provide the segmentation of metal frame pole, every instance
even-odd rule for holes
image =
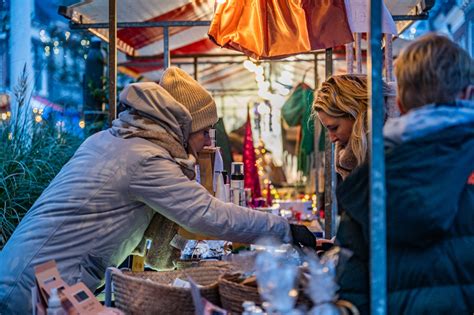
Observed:
[[[163,67],[165,70],[170,67],[170,59],[169,40],[169,28],[168,26],[164,26],[163,29],[163,45],[164,43],[163,50],[164,48],[163,55],[164,59],[163,60]]]
[[[196,57],[193,58],[193,62],[194,78],[197,82],[198,80],[198,58]]]
[[[140,59],[137,60],[127,61],[118,64],[118,66],[133,67],[142,67],[159,66],[163,66],[164,63],[161,61],[140,62]],[[225,61],[209,61],[205,60],[203,61],[197,60],[197,65],[220,65],[225,64],[229,65],[236,64],[242,64],[243,60]],[[182,65],[194,65],[196,61],[178,61],[186,58],[179,58],[178,55],[171,55],[169,60],[173,59],[173,64]],[[312,62],[312,60],[300,59],[295,60],[272,60],[271,62],[279,63]],[[260,62],[259,60],[260,64],[265,64],[270,62],[269,60],[265,60]],[[333,61],[344,60],[340,58],[333,58]],[[198,58],[197,56],[192,58]]]
[[[210,26],[211,21],[158,21],[154,22],[121,22],[117,24],[118,28],[132,28],[155,27],[169,27],[192,26]],[[74,20],[71,20],[70,25],[70,29],[104,29],[110,26],[106,23],[79,23]]]
[[[393,43],[392,45],[393,35],[391,34],[385,34],[385,61],[386,77],[386,81],[391,82],[395,81],[393,74]]]
[[[325,205],[324,209],[325,213],[325,239],[331,239],[335,235],[336,231],[337,202],[335,192],[337,179],[334,165],[335,161],[334,156],[335,146],[330,141],[328,133],[326,133],[325,144],[325,188],[324,192],[325,200]],[[328,79],[333,73],[333,53],[332,48],[326,49],[325,59],[326,79]]]
[[[117,11],[116,0],[109,0],[109,25],[108,23],[109,31],[109,56],[108,60],[109,76],[109,124],[110,127],[112,125],[112,121],[116,118],[117,107],[116,96],[116,89],[117,67]]]
[[[362,74],[362,47],[361,49],[362,34],[360,33],[355,33],[355,39],[356,59],[356,74]]]
[[[215,58],[226,57],[234,58],[239,57],[244,59],[241,62],[248,59],[246,55],[239,53],[193,53],[191,54],[186,54],[184,55],[180,54],[176,54],[170,55],[175,59],[190,59],[195,57],[200,58],[210,58],[213,60],[217,59]],[[257,61],[261,63],[276,62],[292,62],[292,63],[300,61],[308,61],[308,62],[313,60],[310,55],[321,55],[325,54],[325,51],[316,51],[314,52],[299,53],[298,56],[307,56],[307,58],[296,57],[293,59],[264,60]],[[146,60],[151,59],[162,58],[161,53],[156,55],[146,55],[134,56],[133,59],[136,60],[144,59]],[[322,58],[318,60],[325,60]]]
[[[318,53],[314,53],[314,88],[315,90],[318,89],[319,82],[318,65]]]
[[[315,168],[311,171],[315,174],[314,181],[314,189],[313,193],[318,196],[319,189],[320,190],[318,186],[319,182],[319,174],[321,162],[322,157],[320,156],[318,148],[320,132],[320,123],[318,119],[315,118],[313,128],[314,128],[313,151],[313,158],[311,166],[313,168]],[[317,91],[319,85],[318,62],[318,54],[314,52],[314,91]],[[319,211],[319,198],[315,201],[317,202],[316,207]],[[312,103],[310,106],[312,107]]]
[[[345,43],[346,55],[347,73],[349,74],[353,74],[353,65],[354,61],[353,42],[346,44]]]
[[[370,281],[371,315],[384,315],[387,311],[387,282],[386,275],[387,271],[386,242],[385,175],[385,170],[383,144],[383,104],[382,81],[381,19],[382,13],[382,0],[370,0],[370,25],[367,69],[369,74],[368,78],[369,86],[370,103],[368,115],[370,130],[370,205]]]

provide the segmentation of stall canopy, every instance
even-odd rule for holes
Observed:
[[[208,26],[196,26],[174,27],[169,28],[169,46],[172,64],[177,64],[192,74],[195,70],[195,57],[199,57],[198,79],[208,90],[219,89],[224,86],[228,89],[239,88],[239,89],[255,87],[255,79],[241,66],[246,57],[238,53],[225,49],[220,48],[210,41],[207,36]],[[163,27],[144,27],[142,28],[119,28],[117,32],[117,46],[120,52],[118,62],[119,70],[135,77],[144,76],[151,80],[156,80],[160,77],[162,68],[164,43],[163,38]],[[215,0],[177,0],[173,1],[159,0],[117,0],[117,23],[173,21],[210,21],[213,16]],[[108,23],[108,0],[85,0],[73,5],[60,7],[59,13],[71,20],[71,24],[83,24]],[[417,15],[423,11],[422,4],[426,2],[421,0],[386,0],[385,2],[392,15]],[[108,37],[108,28],[96,28],[92,27],[88,29],[96,35],[106,41]],[[309,64],[304,64],[299,66],[295,65],[296,77],[302,77]],[[407,22],[400,22],[397,26],[401,28],[406,27]],[[214,54],[236,55],[227,57],[221,56],[217,59]],[[312,61],[314,55],[300,57]],[[212,55],[207,58],[203,55]]]

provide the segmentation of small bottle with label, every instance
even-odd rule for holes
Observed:
[[[231,165],[231,179],[230,184],[232,203],[242,206],[246,206],[245,192],[244,187],[244,166],[242,162],[233,162]]]

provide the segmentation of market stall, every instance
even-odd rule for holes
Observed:
[[[71,28],[86,28],[109,43],[109,100],[110,120],[116,116],[115,91],[115,81],[117,62],[115,58],[117,49],[123,52],[118,55],[119,70],[137,76],[141,74],[153,80],[159,78],[162,71],[172,64],[178,64],[189,72],[209,90],[218,92],[225,96],[228,92],[249,90],[255,94],[255,70],[248,71],[240,65],[246,62],[248,67],[257,67],[256,63],[249,64],[246,56],[251,56],[256,60],[275,56],[261,55],[256,57],[255,52],[249,53],[247,49],[242,49],[246,54],[225,50],[225,53],[206,37],[214,14],[214,1],[178,2],[162,2],[151,4],[145,1],[104,1],[84,2],[60,9],[61,14],[71,19]],[[361,31],[355,32],[355,60],[352,46],[339,47],[317,46],[320,51],[315,52],[311,45],[296,52],[292,51],[285,56],[281,54],[277,58],[304,53],[286,59],[294,76],[302,79],[310,67],[314,69],[312,81],[313,87],[317,88],[322,72],[326,78],[333,75],[335,62],[347,72],[353,72],[353,61],[357,62],[355,72],[362,73],[363,51],[367,51],[367,71],[370,75],[371,117],[371,204],[372,222],[371,238],[372,242],[372,278],[372,314],[384,314],[386,306],[385,287],[386,262],[384,202],[385,198],[382,129],[381,83],[382,63],[382,51],[378,40],[383,32],[382,24],[383,14],[370,14],[366,16],[371,16],[367,39],[363,45]],[[325,172],[320,171],[319,175],[324,178],[324,189],[318,189],[325,192],[324,208],[325,218],[324,230],[326,238],[335,236],[337,207],[335,200],[336,176],[334,170],[334,147],[321,133],[321,128],[312,127],[317,134],[311,142],[317,148],[324,139],[324,157],[315,155],[313,166],[323,159]],[[395,20],[422,18],[428,8],[413,1],[387,1],[387,8]],[[268,73],[271,81],[272,71],[278,74],[277,65],[286,63],[282,61],[259,61],[258,65],[268,63]],[[202,168],[208,171],[207,179],[213,178],[216,158],[211,154],[209,166]],[[256,201],[246,198],[244,190],[234,202],[247,205]],[[370,12],[382,12],[383,7],[381,1],[371,1]],[[407,22],[402,21],[390,32],[395,34],[407,26]],[[244,162],[255,161],[255,152],[247,156],[244,151]],[[266,89],[260,97],[271,99],[271,90]],[[212,180],[206,187],[212,193],[218,195],[217,188],[212,188]],[[387,52],[391,39],[387,35],[386,50]],[[266,187],[267,200],[272,189]],[[350,43],[343,40],[337,46]],[[388,77],[392,77],[390,71],[387,64]],[[316,182],[317,175],[310,180]],[[306,201],[314,200],[311,195]],[[221,104],[223,112],[226,104]],[[250,114],[246,121],[250,124]],[[247,140],[253,137],[246,134]],[[267,210],[273,205],[267,204]],[[297,207],[293,205],[286,210]],[[112,277],[111,270],[107,276]],[[251,143],[252,152],[255,146]],[[313,232],[322,232],[317,229]]]

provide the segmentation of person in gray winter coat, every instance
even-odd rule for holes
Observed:
[[[210,143],[208,132],[210,127],[218,121],[216,106],[210,94],[186,73],[178,68],[172,67],[165,71],[159,84],[149,82],[130,84],[120,95],[120,101],[126,108],[113,123],[112,127],[88,138],[45,190],[25,216],[0,254],[0,314],[26,314],[31,312],[30,290],[34,283],[34,266],[54,259],[65,282],[71,285],[82,280],[91,291],[101,287],[106,267],[120,265],[142,240],[145,231],[156,214],[191,231],[227,240],[251,243],[263,236],[273,236],[284,242],[298,241],[298,234],[310,233],[299,226],[291,227],[284,218],[248,209],[232,204],[222,202],[210,195],[194,178],[194,167],[197,152]],[[300,238],[307,244],[307,237],[311,238],[312,234]]]

